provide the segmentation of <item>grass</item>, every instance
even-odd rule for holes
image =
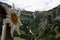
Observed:
[[[14,40],[25,40],[23,39],[18,37],[14,37]]]
[[[14,37],[14,40],[24,40],[25,39],[19,38],[19,37]],[[0,37],[1,38],[1,37]],[[1,40],[1,39],[0,39]]]

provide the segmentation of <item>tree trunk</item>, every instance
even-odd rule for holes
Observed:
[[[9,24],[4,24],[2,27],[2,35],[1,40],[13,40],[13,37],[11,37],[10,30]]]

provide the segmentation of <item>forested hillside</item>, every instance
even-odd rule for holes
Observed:
[[[59,31],[60,27],[60,5],[50,10],[46,11],[40,11],[42,12],[38,11],[34,12],[36,18],[35,19],[33,18],[32,20],[32,18],[28,20],[24,20],[25,22],[24,21],[23,26],[24,36],[21,38],[24,38],[25,36],[25,39],[30,40],[60,40],[60,29]],[[28,36],[30,37],[26,37],[27,36]]]

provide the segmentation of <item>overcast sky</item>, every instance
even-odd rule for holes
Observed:
[[[38,11],[47,10],[51,9],[59,5],[60,4],[60,0],[0,0],[0,1],[10,4],[11,6],[13,2],[14,3],[16,8],[19,8],[24,9],[29,11],[33,11],[38,10]]]

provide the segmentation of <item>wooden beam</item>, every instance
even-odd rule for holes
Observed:
[[[11,37],[10,30],[9,24],[4,25],[6,24],[4,24],[2,27],[3,27],[2,31],[2,35],[1,40],[13,40],[13,37]]]

